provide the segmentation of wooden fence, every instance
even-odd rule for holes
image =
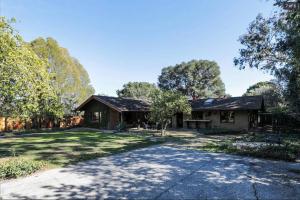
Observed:
[[[10,118],[0,117],[0,132],[7,131],[29,130],[32,129],[47,128],[51,129],[52,128],[68,128],[72,127],[81,126],[83,123],[83,118],[80,116],[67,116],[62,119],[58,119],[60,120],[50,118],[38,119],[23,120],[16,118]]]

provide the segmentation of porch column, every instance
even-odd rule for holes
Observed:
[[[123,112],[120,112],[120,122],[123,123]]]

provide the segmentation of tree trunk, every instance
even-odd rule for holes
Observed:
[[[164,123],[166,124],[162,123],[162,125],[161,129],[162,127],[161,131],[161,135],[164,136],[168,123]]]
[[[4,117],[4,131],[7,132],[8,130],[7,131],[8,126],[7,128],[8,118],[6,117]]]

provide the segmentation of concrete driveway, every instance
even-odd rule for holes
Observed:
[[[37,198],[41,199],[50,198],[84,198],[88,197],[104,199],[184,199],[300,199],[300,165],[294,163],[280,162],[221,154],[208,153],[199,151],[182,149],[168,146],[155,146],[148,148],[140,149],[120,154],[93,160],[64,168],[50,170],[28,177],[1,183],[1,194],[2,198]]]

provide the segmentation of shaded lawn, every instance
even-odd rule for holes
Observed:
[[[45,161],[51,165],[48,166],[62,166],[80,161],[91,159],[137,148],[144,147],[158,143],[147,140],[145,137],[139,136],[108,134],[91,131],[75,132],[66,132],[58,132],[36,135],[38,136],[28,136],[17,138],[8,138],[0,139],[0,162],[7,159],[7,158],[17,156],[23,158],[28,158],[39,161]]]

